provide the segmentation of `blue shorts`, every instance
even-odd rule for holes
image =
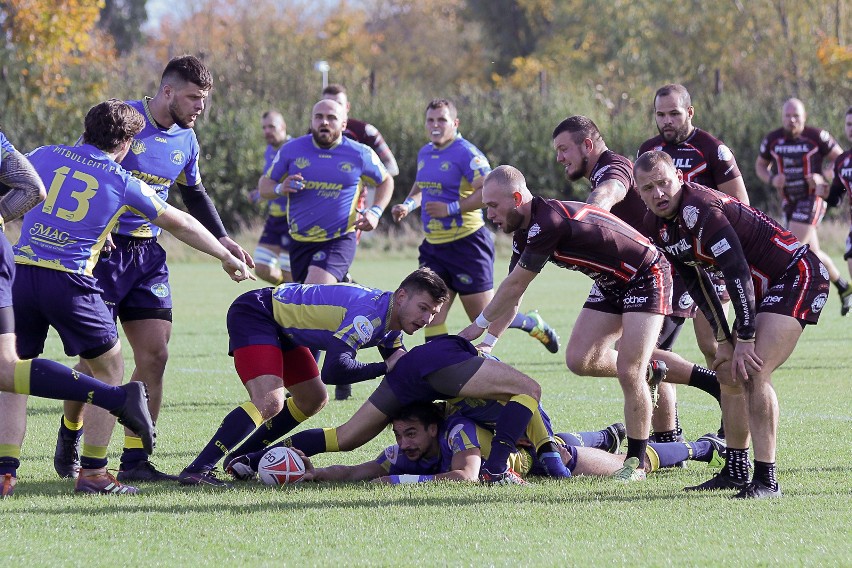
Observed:
[[[291,271],[294,282],[304,282],[307,277],[309,266],[315,266],[328,272],[340,282],[344,279],[354,259],[357,245],[357,237],[353,231],[340,237],[328,241],[316,242],[302,242],[294,239],[290,246],[290,253]]]
[[[229,338],[229,355],[232,355],[234,351],[243,347],[259,345],[266,345],[279,346],[284,352],[298,346],[281,333],[281,329],[274,318],[272,309],[272,294],[273,288],[268,287],[247,292],[236,298],[232,303],[227,314],[227,327]]]
[[[290,236],[288,217],[284,216],[269,216],[266,221],[258,242],[264,244],[279,247],[285,251],[289,250],[292,240]]]
[[[124,320],[125,310],[171,310],[172,300],[168,279],[169,273],[166,263],[166,253],[154,238],[136,238],[113,234],[112,238],[116,248],[108,255],[102,254],[94,268],[93,273],[103,291],[104,302],[112,312],[114,319],[117,315]]]
[[[92,359],[106,352],[116,344],[118,337],[116,326],[112,314],[103,301],[97,281],[91,277],[31,265],[18,265],[13,288],[15,301],[14,308],[18,353],[22,359],[34,358],[43,352],[46,336],[51,325],[56,329],[64,347],[65,354],[69,356],[81,355],[85,358]]]
[[[441,277],[450,289],[461,295],[469,295],[493,290],[493,277],[495,256],[493,234],[483,227],[474,233],[461,239],[447,243],[433,244],[424,241],[419,248],[419,264],[430,268]]]
[[[374,406],[390,417],[404,406],[416,402],[450,398],[457,395],[460,384],[470,378],[472,374],[485,359],[479,357],[479,353],[471,343],[457,336],[441,336],[415,348],[398,360],[392,371],[388,373],[369,399]],[[474,366],[467,370],[459,377],[450,372],[445,376],[439,377],[429,376],[435,373],[466,362],[474,359]],[[451,388],[441,388],[444,383]]]
[[[12,306],[13,302],[13,294],[12,289],[16,271],[16,266],[14,262],[14,254],[11,246],[4,233],[0,230],[0,308]]]

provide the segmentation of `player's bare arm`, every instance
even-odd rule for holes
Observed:
[[[610,179],[598,185],[588,196],[586,203],[597,206],[608,211],[617,203],[623,200],[627,194],[628,190],[621,181],[614,179]]]

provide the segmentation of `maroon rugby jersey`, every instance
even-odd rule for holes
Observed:
[[[812,127],[806,126],[801,134],[795,138],[788,138],[783,128],[772,131],[761,142],[759,156],[766,160],[774,162],[775,173],[785,174],[784,196],[791,201],[797,201],[809,196],[811,192],[806,181],[806,177],[816,173],[821,173],[823,164],[823,158],[837,146],[837,142],[827,131]]]
[[[636,190],[632,164],[629,159],[614,152],[608,150],[601,154],[589,176],[591,189],[595,190],[600,184],[610,180],[617,180],[628,190],[623,200],[615,204],[609,211],[640,232],[644,232],[644,218],[647,208]]]
[[[753,337],[756,305],[762,300],[773,281],[780,277],[808,250],[788,231],[761,211],[750,207],[723,193],[694,183],[683,183],[678,215],[673,219],[663,219],[649,212],[645,221],[653,240],[664,252],[686,283],[691,294],[715,328],[719,320],[712,315],[722,313],[715,292],[692,267],[721,272],[724,277],[739,324],[738,335],[744,339]]]
[[[695,127],[692,132],[683,142],[676,144],[666,142],[660,134],[646,141],[640,146],[637,156],[645,152],[652,150],[662,151],[672,157],[675,167],[683,173],[684,181],[696,183],[715,189],[721,184],[742,176],[737,164],[734,155],[726,145],[705,131]]]
[[[510,264],[510,272],[517,265],[534,272],[540,272],[548,260],[560,267],[581,272],[592,278],[599,286],[617,292],[625,288],[629,281],[652,264],[661,255],[651,241],[608,211],[586,203],[534,197],[531,206],[531,220],[528,228],[515,231],[513,238],[513,252]]]
[[[827,202],[829,206],[834,206],[838,205],[844,193],[848,193],[850,208],[850,215],[852,219],[852,148],[839,156],[836,160],[834,166],[834,177]]]
[[[374,150],[392,177],[399,174],[399,169],[394,156],[379,130],[371,124],[357,119],[349,118],[343,134],[352,139],[368,146]]]

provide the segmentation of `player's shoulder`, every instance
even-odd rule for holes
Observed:
[[[459,134],[454,142],[450,147],[454,149],[458,152],[464,152],[470,155],[475,155],[484,156],[484,153],[474,144]]]
[[[664,149],[664,141],[662,136],[658,135],[644,141],[639,147],[637,153],[637,157],[644,153],[652,150],[661,151]]]
[[[827,144],[833,146],[835,142],[831,134],[826,130],[818,127],[810,126],[805,126],[801,136],[810,140],[817,144]]]

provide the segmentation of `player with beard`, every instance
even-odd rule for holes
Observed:
[[[630,159],[609,150],[596,124],[587,117],[576,115],[562,120],[553,131],[553,143],[557,160],[565,169],[565,177],[572,182],[588,178],[591,191],[586,202],[608,210],[644,234],[644,217],[647,209],[636,191]],[[693,364],[671,351],[681,329],[684,316],[690,315],[679,306],[672,306],[673,314],[666,316],[652,361],[654,367],[654,383],[664,376],[666,381],[658,386],[659,397],[654,410],[652,422],[655,441],[669,442],[677,440],[678,423],[673,384],[688,384],[711,394],[719,402],[720,390],[713,371]],[[576,327],[569,344],[575,351],[570,357],[588,366],[577,370],[579,374],[600,376],[608,366],[605,361],[581,356],[598,340]],[[617,376],[616,368],[610,367],[611,376]]]
[[[792,353],[806,325],[816,324],[829,292],[828,273],[815,254],[765,214],[727,195],[697,184],[686,182],[669,155],[661,151],[649,151],[638,158],[634,169],[638,190],[649,210],[646,223],[654,241],[666,254],[713,327],[719,344],[713,365],[724,388],[722,400],[728,447],[727,463],[719,475],[691,490],[740,489],[735,498],[778,497],[782,494],[776,478],[775,465],[779,409],[771,375]],[[708,275],[710,271],[722,273],[729,291],[736,316],[734,330],[730,329]],[[749,436],[753,439],[755,466],[753,480],[748,481],[749,467],[748,454]]]
[[[852,286],[844,279],[828,254],[821,250],[817,230],[826,210],[825,195],[833,177],[833,163],[843,150],[827,131],[806,125],[807,116],[804,105],[799,99],[790,98],[782,106],[782,127],[771,132],[762,140],[755,167],[758,177],[776,190],[780,198],[787,228],[802,244],[808,244],[828,270],[831,281],[839,292],[842,305],[847,311],[852,305]]]
[[[368,231],[375,229],[393,193],[393,180],[373,150],[342,135],[348,121],[345,109],[337,101],[321,100],[313,106],[311,133],[293,140],[281,148],[268,171],[261,177],[258,186],[261,197],[269,199],[286,195],[292,244],[290,254],[294,282],[315,283],[332,283],[342,281],[353,261],[356,247],[356,229]],[[359,213],[356,206],[362,180],[377,186],[374,204],[367,212]]]
[[[850,213],[852,215],[852,148],[843,153],[835,160],[834,175],[827,201],[829,207],[837,206],[845,193],[849,195]],[[844,257],[847,262],[850,275],[852,275],[852,229],[848,235]],[[852,106],[846,110],[845,121],[845,133],[848,139],[852,142]],[[852,305],[852,296],[842,296],[841,315],[847,316]]]
[[[255,272],[258,277],[274,285],[292,281],[290,270],[289,246],[291,242],[286,212],[287,198],[277,196],[273,199],[265,200],[265,213],[267,217],[254,254]],[[269,110],[262,114],[261,125],[267,145],[264,155],[264,163],[263,172],[267,172],[279,150],[291,138],[287,133],[286,123],[281,113],[275,110]],[[254,203],[260,200],[259,190],[255,189],[250,194],[250,200]]]
[[[482,211],[481,191],[483,179],[492,169],[481,151],[458,132],[459,120],[454,102],[446,99],[434,99],[428,103],[425,112],[425,131],[430,141],[418,153],[417,175],[414,185],[403,203],[393,206],[393,216],[397,223],[422,204],[421,219],[425,237],[419,248],[419,264],[433,269],[443,278],[453,292],[448,306],[425,331],[427,340],[448,335],[446,316],[457,294],[471,321],[493,297],[494,249],[493,235],[485,226]],[[535,310],[524,314],[517,314],[507,327],[523,330],[539,341],[552,353],[558,353],[558,335]],[[497,339],[489,336],[485,340],[492,348]]]
[[[498,338],[529,285],[549,260],[562,268],[580,271],[593,279],[594,285],[576,321],[566,352],[566,364],[573,373],[590,376],[617,376],[624,395],[624,409],[628,443],[626,464],[615,477],[624,480],[642,480],[641,470],[651,426],[652,398],[646,381],[652,370],[650,363],[665,315],[670,312],[671,276],[670,267],[661,254],[646,237],[611,213],[597,206],[576,202],[533,197],[521,172],[510,165],[497,168],[486,177],[483,187],[483,199],[489,219],[504,232],[513,235],[513,249],[509,275],[502,282],[491,301],[473,323],[458,335],[472,341],[487,331]],[[566,167],[582,162],[582,154],[566,157]],[[617,339],[620,344],[617,352],[611,346]]]
[[[163,200],[167,199],[170,188],[176,186],[188,211],[234,255],[250,267],[255,266],[252,257],[227,235],[218,213],[201,181],[199,166],[200,149],[193,127],[203,111],[213,83],[212,74],[197,57],[186,55],[171,59],[164,69],[157,94],[153,97],[127,102],[144,117],[144,128],[134,139],[121,165],[134,176],[152,187]],[[133,351],[135,366],[131,380],[145,382],[150,396],[149,405],[152,417],[157,422],[162,403],[164,374],[168,356],[168,343],[172,329],[172,298],[165,250],[156,242],[161,229],[135,213],[127,212],[120,217],[93,270],[107,305],[121,322],[124,334]],[[56,471],[62,477],[73,476],[79,465],[79,445],[83,423],[83,405],[68,401],[60,426],[54,460]],[[138,437],[126,430],[118,480],[123,481],[145,481],[172,480],[177,478],[159,471],[150,463]],[[77,368],[91,373],[82,359]]]

